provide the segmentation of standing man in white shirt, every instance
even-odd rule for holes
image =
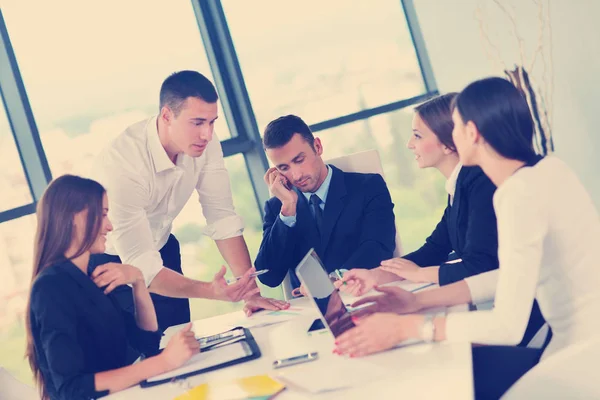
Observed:
[[[180,71],[169,76],[160,87],[160,115],[139,122],[129,127],[102,151],[95,161],[92,176],[106,187],[109,200],[110,216],[114,229],[108,239],[106,252],[89,265],[93,279],[102,275],[111,277],[107,292],[118,286],[118,299],[125,309],[134,309],[129,288],[125,286],[117,264],[104,264],[112,262],[132,264],[141,270],[154,302],[160,328],[190,321],[189,298],[205,298],[237,302],[244,299],[246,314],[263,308],[273,310],[287,308],[290,304],[278,300],[262,298],[253,278],[249,276],[254,270],[243,235],[243,219],[235,213],[227,171],[220,142],[214,135],[214,123],[218,116],[217,93],[212,83],[200,73],[193,71]],[[220,252],[236,276],[243,278],[228,286],[224,278],[226,270],[223,266],[212,282],[203,282],[183,277],[179,243],[171,231],[173,222],[195,190],[197,191],[207,225],[205,233],[215,241]]]

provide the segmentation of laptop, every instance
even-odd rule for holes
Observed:
[[[349,311],[343,301],[338,289],[335,288],[326,271],[322,263],[314,249],[310,249],[306,255],[297,266],[295,271],[300,281],[306,289],[313,303],[319,311],[323,325],[336,337],[355,326],[352,320],[352,316],[357,314]],[[363,315],[368,313],[368,309],[363,309],[359,312]]]

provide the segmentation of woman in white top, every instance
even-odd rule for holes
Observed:
[[[494,202],[498,224],[500,269],[479,275],[445,287],[416,295],[399,290],[385,290],[387,294],[376,299],[379,311],[393,311],[397,313],[378,313],[354,322],[358,326],[338,338],[336,352],[360,356],[388,349],[407,339],[463,341],[496,346],[474,347],[473,352],[476,398],[498,398],[521,376],[543,358],[571,345],[597,337],[600,331],[600,270],[597,265],[596,247],[600,241],[600,219],[590,197],[570,168],[553,155],[540,160],[532,150],[533,124],[526,100],[512,84],[502,78],[489,78],[472,83],[461,92],[455,101],[453,137],[463,165],[479,165],[497,186]],[[553,336],[546,350],[512,347],[523,335],[534,299],[538,300],[543,315],[553,331]],[[494,310],[452,314],[431,320],[423,315],[397,315],[439,305],[449,305],[495,298]]]

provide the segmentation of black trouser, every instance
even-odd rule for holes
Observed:
[[[151,293],[151,297],[156,311],[159,327],[163,331],[170,326],[181,324],[190,321],[190,312],[189,299],[185,298],[173,298]],[[179,243],[173,235],[170,235],[168,241],[160,250],[160,254],[163,262],[163,266],[181,274],[182,274],[180,249]],[[125,285],[117,287],[114,291],[114,294],[122,308],[132,313],[134,312],[133,296],[131,287]],[[100,254],[92,256],[88,270],[89,275],[98,266],[110,262],[114,262],[121,263],[120,257],[106,254]]]
[[[474,385],[475,386],[475,400],[497,400],[521,377],[539,362],[543,349],[534,349],[510,346],[479,346],[472,349]]]
[[[520,347],[526,347],[531,340],[546,322],[544,318],[541,313],[537,300],[535,300],[533,304],[530,316],[527,327],[522,340],[518,345]]]

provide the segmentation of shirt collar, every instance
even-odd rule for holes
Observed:
[[[331,181],[332,175],[332,169],[328,164],[327,166],[328,172],[326,178],[316,192],[312,192],[304,193],[303,191],[303,194],[308,201],[310,201],[310,197],[312,194],[316,194],[321,200],[325,205]]]
[[[452,197],[454,197],[458,176],[461,170],[462,166],[463,165],[459,162],[449,177],[447,181],[446,180],[445,188],[448,194]]]
[[[148,146],[155,170],[156,173],[158,173],[175,167],[175,165],[170,159],[166,151],[162,145],[158,136],[157,121],[157,117],[152,117],[148,122],[146,128],[148,136]]]

